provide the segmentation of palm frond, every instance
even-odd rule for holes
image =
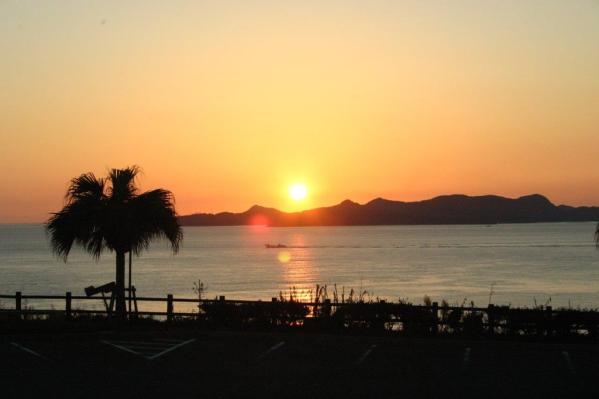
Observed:
[[[161,189],[157,189],[143,193],[131,200],[130,205],[130,229],[129,233],[130,241],[130,249],[138,255],[143,249],[147,249],[151,241],[157,238],[166,238],[170,243],[173,253],[177,252],[183,237],[182,229],[179,224],[174,205],[174,195],[169,191]]]
[[[74,227],[68,211],[68,206],[56,214],[54,212],[47,222],[45,226],[51,240],[50,244],[53,252],[59,257],[63,258],[65,262],[75,240],[75,232],[76,228]]]
[[[79,176],[79,177],[72,179],[66,194],[66,197],[69,202],[85,197],[94,197],[99,198],[104,195],[105,182],[103,178],[97,179],[93,173],[87,173]]]
[[[108,175],[108,179],[111,183],[110,196],[113,201],[120,202],[127,201],[135,196],[137,192],[137,188],[135,184],[135,180],[137,176],[141,171],[139,167],[135,165],[121,169],[111,169]]]
[[[72,201],[59,212],[52,215],[46,224],[46,229],[50,236],[52,249],[55,254],[66,262],[68,256],[74,243],[82,245],[94,258],[98,259],[105,247],[105,241],[101,226],[103,218],[103,198],[91,197],[83,197]]]

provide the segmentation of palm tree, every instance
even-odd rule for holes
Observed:
[[[599,222],[596,227],[595,236],[595,242],[598,249],[599,249]]]
[[[177,252],[183,235],[174,206],[174,195],[169,191],[160,189],[139,193],[134,180],[141,170],[136,166],[120,169],[111,169],[107,178],[98,178],[92,173],[83,174],[71,180],[66,196],[66,204],[61,211],[52,214],[45,226],[51,238],[51,246],[55,254],[66,261],[74,243],[80,245],[97,260],[104,251],[108,250],[116,254],[116,312],[119,317],[125,317],[126,307],[124,290],[125,284],[125,255],[132,252],[139,256],[142,250],[147,249],[151,241],[157,238],[165,238],[169,241],[173,254]]]

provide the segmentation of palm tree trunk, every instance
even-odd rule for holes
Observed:
[[[131,250],[129,250],[128,281],[128,311],[130,315],[132,312],[132,282],[132,254]]]
[[[125,252],[117,251],[116,254],[116,306],[115,310],[118,318],[125,318],[126,314],[126,307],[124,287],[125,287]]]

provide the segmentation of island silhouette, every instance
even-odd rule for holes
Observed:
[[[378,198],[364,204],[346,200],[334,206],[316,208],[298,212],[285,212],[272,208],[255,205],[244,212],[238,213],[225,212],[217,213],[198,213],[179,217],[180,224],[186,226],[232,226],[239,225],[296,226],[342,226],[365,225],[408,225],[431,224],[478,224],[595,221],[599,220],[599,207],[556,205],[540,194],[533,194],[513,199],[495,195],[471,196],[457,194],[440,196],[426,200],[414,202],[397,201]]]

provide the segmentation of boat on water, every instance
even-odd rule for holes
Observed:
[[[273,245],[275,244],[265,244],[265,247],[270,249],[275,248],[287,248],[287,246],[279,243],[280,244]]]

